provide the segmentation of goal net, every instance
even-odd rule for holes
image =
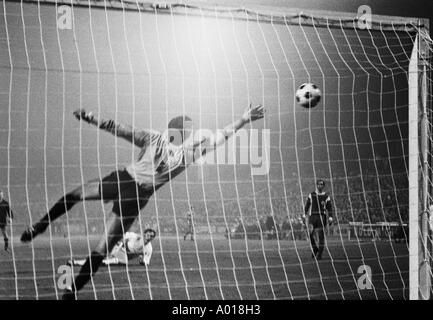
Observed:
[[[0,299],[61,299],[65,272],[76,276],[80,268],[66,266],[67,260],[87,257],[105,235],[113,204],[102,201],[84,201],[50,224],[45,233],[26,245],[18,241],[25,228],[39,220],[60,197],[91,179],[102,178],[136,160],[139,149],[125,141],[75,119],[72,112],[80,108],[122,124],[165,132],[171,118],[188,114],[196,128],[214,131],[240,119],[246,106],[260,104],[266,107],[265,118],[246,125],[224,145],[191,166],[156,191],[129,230],[141,235],[148,227],[156,231],[150,264],[146,266],[131,258],[126,265],[103,265],[78,295],[78,299],[409,299],[409,289],[420,290],[424,285],[409,286],[409,274],[429,279],[429,268],[417,269],[409,261],[409,237],[428,266],[427,205],[431,204],[430,176],[431,124],[431,72],[428,22],[419,19],[294,10],[274,7],[225,7],[210,1],[156,4],[140,1],[3,1],[0,22],[0,186],[15,215],[6,229],[11,239],[9,252],[0,253]],[[325,180],[325,190],[332,200],[333,222],[325,230],[325,248],[321,260],[313,258],[308,231],[304,223],[304,206],[318,179]],[[302,108],[296,101],[296,91],[302,83],[314,83],[321,91],[321,101],[313,108]],[[411,222],[418,225],[414,235],[407,229]],[[189,224],[187,211],[194,211]]]

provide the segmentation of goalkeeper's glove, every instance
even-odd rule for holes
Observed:
[[[91,122],[93,120],[94,116],[92,112],[87,113],[84,109],[77,109],[77,110],[73,112],[74,116],[79,120],[83,120],[87,122]]]

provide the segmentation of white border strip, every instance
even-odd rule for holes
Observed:
[[[417,36],[413,48],[409,65],[409,104],[408,108],[409,116],[409,251],[410,253],[409,266],[410,300],[418,300],[419,284],[419,263],[418,259],[419,247],[419,223],[419,196],[418,175],[419,177],[418,164],[419,149],[418,140],[418,94],[419,90],[418,85],[418,47],[419,37]]]

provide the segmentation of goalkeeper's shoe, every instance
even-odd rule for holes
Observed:
[[[75,291],[72,290],[72,288],[69,288],[65,289],[65,290],[63,294],[62,299],[63,300],[77,300],[76,297]]]
[[[39,223],[37,223],[32,226],[29,227],[22,233],[21,238],[21,242],[25,242],[24,243],[32,241],[37,235],[45,231],[46,227]]]

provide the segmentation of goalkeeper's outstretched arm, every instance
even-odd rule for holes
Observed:
[[[255,121],[264,117],[265,109],[261,104],[253,107],[251,103],[245,110],[241,118],[228,125],[223,129],[218,131],[209,137],[201,137],[193,141],[192,149],[195,149],[202,146],[202,150],[201,155],[205,155],[208,151],[212,151],[224,143],[239,130],[244,126],[249,123]]]
[[[131,127],[133,126],[115,123],[114,120],[108,119],[103,119],[99,117],[95,117],[92,112],[87,112],[83,109],[79,109],[73,112],[74,116],[79,120],[81,120],[93,125],[114,135],[122,138],[134,144],[139,147],[143,147],[150,144],[153,141],[158,139],[162,136],[159,132],[151,130],[144,130]]]

